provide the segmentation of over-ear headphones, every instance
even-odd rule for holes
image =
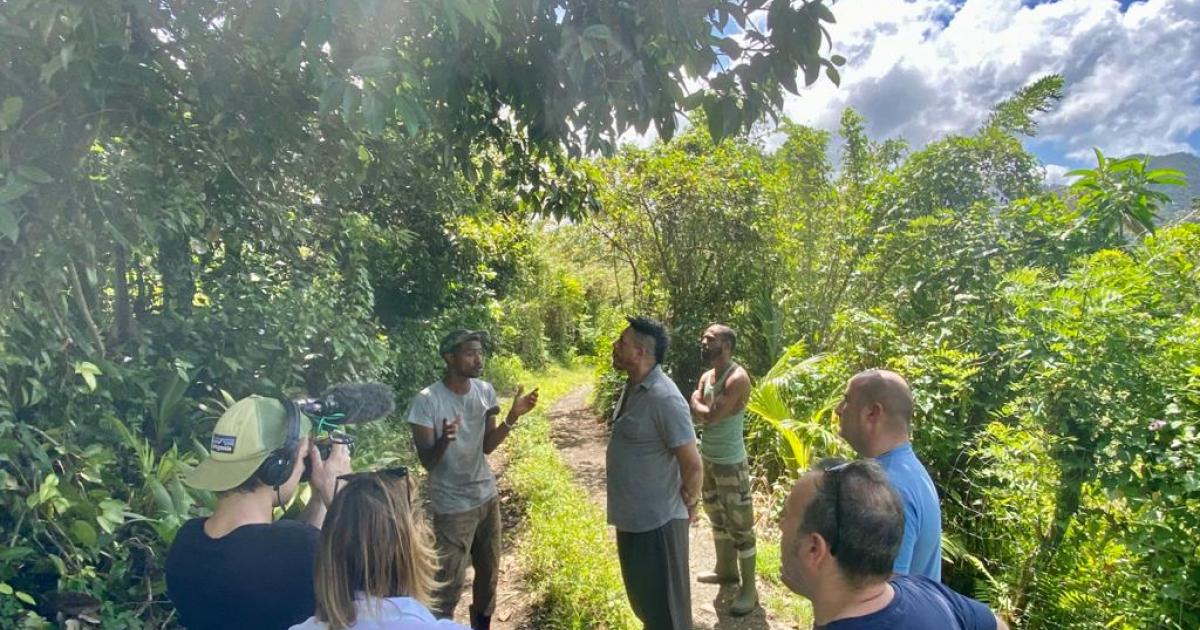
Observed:
[[[288,418],[288,434],[285,443],[271,453],[260,468],[259,478],[264,484],[277,489],[285,483],[291,477],[296,459],[300,436],[300,411],[298,406],[294,401],[285,398],[280,400],[284,407]]]

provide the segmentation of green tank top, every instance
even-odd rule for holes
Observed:
[[[704,426],[700,447],[701,456],[707,461],[719,464],[737,464],[747,459],[744,443],[744,429],[745,409],[741,408],[733,415],[718,422]],[[713,383],[706,385],[703,395],[705,403],[710,406],[724,388],[724,383],[737,364],[733,362]]]

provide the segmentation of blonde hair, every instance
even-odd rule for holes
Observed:
[[[322,528],[315,573],[316,618],[328,624],[330,630],[339,630],[352,626],[358,618],[354,600],[359,594],[376,598],[407,596],[426,604],[434,586],[435,559],[427,527],[410,502],[409,477],[389,478],[385,475],[371,474],[351,480],[333,499]]]

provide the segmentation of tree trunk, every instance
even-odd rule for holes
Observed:
[[[69,279],[71,283],[73,296],[81,318],[84,322],[93,342],[96,353],[101,358],[107,354],[103,338],[93,316],[87,300],[79,274],[73,261],[69,261],[67,265]]]
[[[172,235],[159,243],[158,266],[164,288],[164,311],[185,318],[190,317],[195,291],[195,282],[188,239],[185,235]]]
[[[118,246],[114,253],[114,305],[115,319],[114,324],[115,336],[112,345],[119,346],[130,338],[132,314],[130,300],[130,294],[128,284],[128,271],[127,254],[123,248]]]

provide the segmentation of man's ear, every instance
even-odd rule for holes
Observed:
[[[820,556],[823,540],[818,534],[810,532],[802,534],[799,543],[796,547],[796,552],[799,557],[798,560],[806,566],[815,566]]]
[[[882,403],[876,401],[869,404],[867,408],[868,417],[872,422],[877,424],[884,419],[884,409]]]
[[[832,557],[829,543],[824,537],[817,533],[813,532],[805,535],[806,537],[804,549],[807,556],[808,561],[814,568],[823,562]]]

